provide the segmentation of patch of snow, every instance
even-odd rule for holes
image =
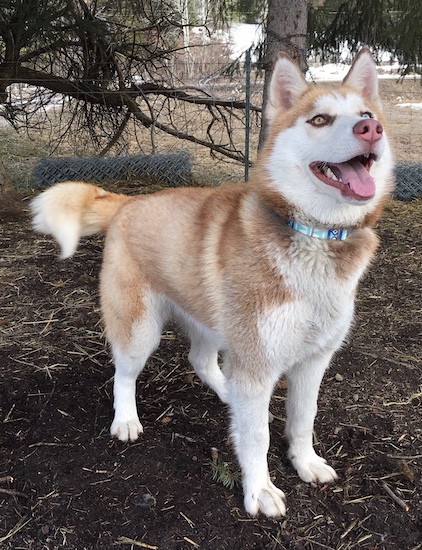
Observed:
[[[318,82],[325,81],[339,81],[343,79],[347,74],[350,68],[350,65],[342,64],[327,63],[327,64],[316,66],[311,66],[307,72],[306,76],[307,80],[312,81]]]
[[[412,109],[417,110],[422,110],[422,103],[399,103],[394,106],[399,107],[403,107]]]
[[[250,48],[257,45],[262,39],[262,25],[237,23],[231,25],[229,34],[231,54],[232,59],[236,59],[246,52]]]

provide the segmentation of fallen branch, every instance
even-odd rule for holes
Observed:
[[[382,486],[383,488],[387,493],[404,511],[408,512],[409,510],[409,506],[392,491],[389,486],[385,483],[383,483]]]
[[[422,454],[412,455],[401,455],[387,454],[386,456],[389,458],[393,459],[404,460],[414,460],[422,458]]]

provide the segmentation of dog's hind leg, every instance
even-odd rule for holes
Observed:
[[[231,375],[229,382],[229,399],[232,411],[232,428],[231,432],[240,465],[241,465],[245,508],[249,514],[255,515],[259,512],[272,517],[284,515],[286,511],[284,493],[274,485],[270,479],[267,462],[267,456],[269,445],[268,408],[274,384],[270,381],[246,381]]]
[[[114,348],[113,353],[115,365],[114,386],[114,405],[115,415],[110,430],[111,435],[123,441],[135,441],[144,430],[139,420],[136,403],[136,382],[139,375],[143,369],[148,358],[156,346],[143,350],[137,350],[134,356],[132,352],[126,353]]]
[[[192,323],[188,328],[188,332],[191,342],[191,346],[188,358],[200,379],[210,387],[218,396],[223,403],[228,403],[228,391],[226,379],[218,364],[218,351],[215,345],[203,330]]]
[[[147,360],[159,345],[163,326],[165,319],[161,314],[159,305],[150,302],[137,319],[130,325],[130,335],[124,340],[117,338],[108,332],[115,364],[114,389],[114,403],[115,415],[110,431],[111,435],[123,441],[135,441],[143,431],[137,412],[136,399],[136,385],[137,379],[144,367]]]
[[[337,479],[337,475],[333,468],[328,465],[325,460],[316,453],[313,447],[313,425],[317,410],[317,401],[320,384],[332,354],[324,354],[307,361],[306,365],[294,367],[288,374],[288,388],[286,434],[289,441],[289,457],[303,482],[318,482],[323,483],[332,482]]]

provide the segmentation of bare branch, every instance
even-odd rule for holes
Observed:
[[[28,83],[34,86],[43,87],[55,93],[61,94],[89,104],[95,104],[118,108],[124,107],[146,128],[154,126],[172,136],[201,145],[236,161],[243,161],[243,153],[232,147],[214,144],[212,138],[208,141],[183,132],[145,114],[136,102],[136,96],[141,95],[139,90],[134,93],[133,89],[117,90],[108,90],[82,82],[76,82],[17,65],[12,74],[4,64],[0,64],[0,82],[5,86],[15,83]],[[226,108],[231,107],[236,103],[237,108],[241,108],[242,102],[218,101],[208,97],[192,97],[182,91],[172,90],[157,86],[149,86],[148,94],[162,95],[187,102],[205,105],[209,108],[218,106]],[[120,135],[124,128],[122,126]],[[225,124],[229,124],[226,119]]]

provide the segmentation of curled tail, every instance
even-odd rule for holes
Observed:
[[[66,258],[72,256],[76,250],[80,237],[101,233],[105,233],[113,217],[123,204],[129,201],[131,197],[108,192],[96,186],[81,182],[64,182],[55,185],[42,193],[31,201],[31,207],[34,230],[41,233],[52,235],[61,246],[61,258]]]

